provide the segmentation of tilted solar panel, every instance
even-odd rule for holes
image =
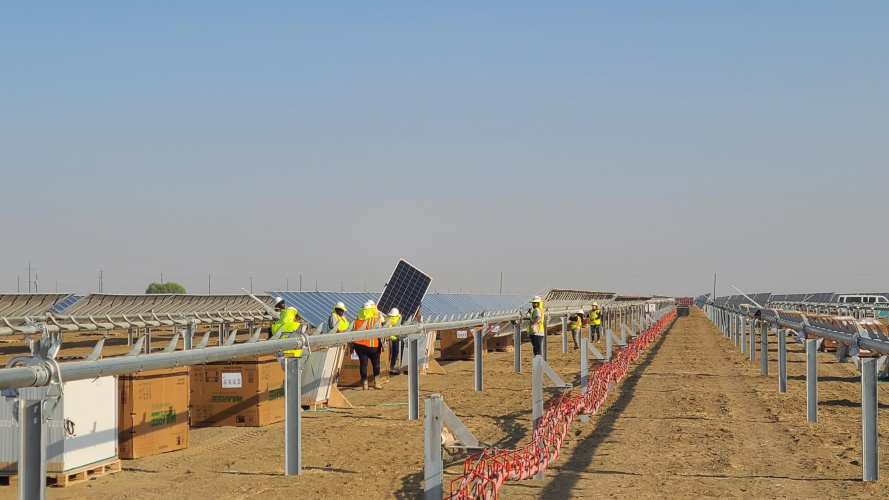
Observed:
[[[400,260],[386,286],[377,306],[382,313],[387,313],[393,308],[398,308],[401,314],[402,320],[408,320],[413,318],[419,309],[423,299],[433,279],[404,260]]]

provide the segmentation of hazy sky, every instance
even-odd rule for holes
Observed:
[[[0,292],[15,292],[17,275],[25,292],[28,261],[36,267],[40,291],[94,292],[103,269],[106,292],[138,293],[162,274],[193,292],[206,293],[209,274],[213,293],[235,293],[252,282],[255,291],[296,289],[302,273],[304,289],[379,290],[400,257],[434,276],[433,291],[497,292],[502,271],[504,292],[532,293],[546,286],[635,293],[696,294],[711,290],[713,272],[720,273],[720,295],[734,284],[749,292],[888,291],[886,204],[889,170],[889,2],[742,1],[730,2],[213,2],[0,2],[0,230]]]

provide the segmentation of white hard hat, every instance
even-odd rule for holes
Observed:
[[[600,305],[596,302],[593,302],[592,306],[594,306],[598,307]]]
[[[391,317],[398,316],[400,315],[400,311],[396,308],[392,308],[389,313],[390,318]]]
[[[579,309],[577,312],[580,314],[584,314],[586,312],[582,309]]]
[[[334,309],[341,309],[344,311],[348,310],[347,309],[345,305],[342,301],[335,303]]]
[[[542,302],[542,300],[540,296],[534,296],[532,300],[530,301],[533,303],[537,302],[538,303]]]
[[[373,302],[375,301],[369,300],[365,302],[363,307],[365,308],[365,309],[374,307],[375,303]]]
[[[274,304],[276,305],[284,301],[284,298],[279,296],[274,298]]]
[[[291,306],[290,306],[285,309],[290,310],[291,310],[295,312],[297,312],[297,309],[295,307]]]

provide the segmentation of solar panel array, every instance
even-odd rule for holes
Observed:
[[[270,292],[271,296],[284,298],[286,305],[295,307],[301,316],[317,327],[325,322],[333,310],[333,306],[338,302],[343,302],[348,310],[347,316],[354,318],[358,310],[362,308],[364,303],[369,300],[376,301],[378,297],[377,293],[353,292],[312,292]]]
[[[384,314],[393,308],[398,308],[403,319],[413,318],[419,310],[424,297],[433,279],[404,260],[400,260],[386,286],[377,306]]]
[[[436,294],[427,294],[421,304],[421,314],[424,321],[428,322],[438,316],[463,315],[467,314],[475,316],[484,312],[515,311],[525,304],[528,297],[517,295]],[[359,292],[312,292],[269,292],[273,296],[279,296],[285,299],[286,304],[297,308],[301,316],[315,327],[327,321],[335,303],[341,301],[345,304],[348,310],[347,316],[352,319],[367,300],[377,300],[376,294]]]

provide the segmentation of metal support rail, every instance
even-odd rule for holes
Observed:
[[[223,311],[204,311],[173,314],[169,313],[144,315],[140,314],[69,316],[48,314],[40,316],[1,318],[0,335],[35,334],[41,331],[36,323],[47,322],[48,333],[83,331],[107,330],[170,326],[187,326],[191,317],[199,324],[240,323],[254,321],[267,321],[276,319],[265,310]]]
[[[866,332],[859,326],[855,333],[846,333],[808,324],[809,319],[803,317],[800,322],[783,318],[777,310],[750,308],[742,309],[707,303],[702,309],[714,323],[726,336],[732,336],[732,326],[738,319],[751,320],[750,361],[756,360],[753,349],[757,321],[761,324],[761,374],[766,377],[769,373],[768,362],[768,336],[769,324],[774,325],[778,341],[778,391],[785,394],[787,390],[786,330],[793,330],[805,344],[806,360],[806,413],[808,422],[817,424],[817,345],[825,339],[849,346],[849,355],[856,355],[863,349],[889,356],[889,341],[860,336]],[[879,477],[878,463],[877,392],[877,359],[870,357],[861,357],[860,362],[862,401],[862,480],[875,482]],[[819,339],[807,338],[811,335]]]

